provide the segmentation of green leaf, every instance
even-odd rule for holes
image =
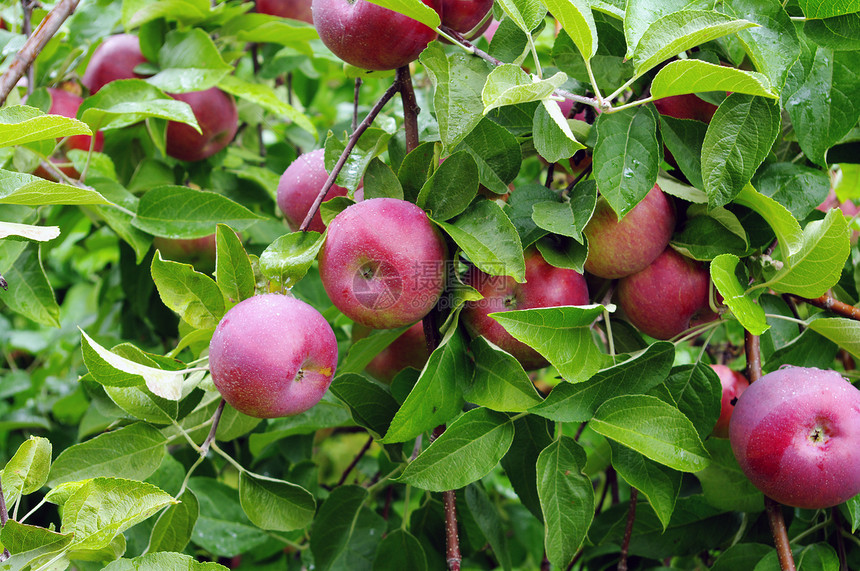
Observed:
[[[17,571],[25,568],[24,562],[25,556],[29,555],[28,561],[32,561],[44,554],[56,552],[68,545],[74,537],[70,534],[61,534],[39,526],[22,524],[10,518],[4,525],[0,534],[0,544],[6,549],[15,554],[12,558],[5,560],[0,567],[4,571]]]
[[[587,244],[582,244],[573,239],[556,235],[550,235],[539,239],[536,243],[536,247],[547,263],[555,267],[566,269],[572,269],[580,273],[584,273],[584,266],[588,253],[588,248]]]
[[[557,103],[551,100],[543,100],[536,110],[534,115],[533,128],[535,148],[540,156],[550,163],[557,162],[571,157],[579,150],[585,148],[576,138],[572,132],[566,118],[562,115],[561,110]]]
[[[465,151],[460,151],[448,157],[444,161],[421,188],[416,204],[427,211],[428,215],[436,220],[445,221],[462,213],[469,205],[477,194],[479,175],[477,166],[471,155]]]
[[[393,133],[393,122],[377,121],[377,125],[381,125],[385,128],[369,128],[362,135],[348,157],[337,177],[336,184],[345,187],[352,193],[360,186],[361,179],[369,163],[384,152]],[[346,147],[346,143],[338,138],[330,131],[325,142],[325,162],[326,172],[332,172],[335,166]]]
[[[584,422],[590,420],[594,414],[602,404],[613,397],[628,394],[642,394],[666,380],[669,374],[675,355],[674,345],[666,342],[658,342],[651,345],[639,355],[632,359],[600,371],[582,383],[561,383],[556,386],[543,403],[533,408],[530,412],[557,422]]]
[[[218,81],[218,87],[236,97],[250,102],[278,116],[286,118],[300,128],[314,136],[314,140],[318,138],[318,132],[307,115],[277,96],[271,87],[243,80],[233,75],[227,75]]]
[[[857,51],[860,47],[860,11],[850,14],[817,20],[809,20],[804,23],[803,31],[807,38],[820,46],[837,51]]]
[[[464,394],[465,400],[496,411],[513,412],[522,412],[542,402],[542,400],[521,364],[511,355],[493,346],[482,337],[477,337],[472,340],[470,348],[475,360],[474,376]]]
[[[850,252],[850,235],[844,215],[837,208],[829,211],[823,220],[810,222],[803,231],[803,246],[798,252],[790,256],[786,264],[774,274],[767,277],[767,285],[777,292],[794,294],[810,298],[814,298],[820,296],[837,283]]]
[[[714,9],[714,0],[662,0],[658,2],[643,0],[630,0],[622,4],[622,11],[619,17],[624,22],[624,35],[627,46],[626,58],[632,56],[634,49],[649,26],[663,17],[680,10],[709,10]]]
[[[60,228],[57,226],[43,226],[5,222],[0,221],[0,240],[12,236],[21,237],[28,240],[43,241],[50,241],[60,235]]]
[[[310,549],[314,557],[315,568],[325,571],[333,569],[360,568],[370,568],[369,564],[357,566],[361,560],[368,561],[375,551],[380,537],[386,526],[381,517],[362,506],[367,497],[367,490],[358,486],[341,486],[334,489],[323,504],[315,518],[311,532]]]
[[[8,284],[7,290],[2,292],[0,299],[12,310],[40,324],[50,327],[60,327],[60,310],[53,291],[41,261],[41,245],[28,244],[23,250],[11,263],[11,267],[3,272],[4,278]]]
[[[233,304],[253,296],[255,291],[255,283],[254,274],[249,257],[236,233],[226,225],[218,224],[216,232],[216,281],[224,296]]]
[[[95,437],[85,442],[70,446],[59,454],[51,467],[48,482],[51,487],[67,482],[72,482],[100,476],[107,473],[119,478],[130,478],[145,479],[157,469],[166,453],[166,438],[156,429],[145,423],[136,423]]]
[[[30,142],[51,139],[57,139],[74,135],[92,135],[93,131],[84,123],[76,119],[57,115],[47,115],[37,108],[24,105],[16,105],[0,109],[0,147],[5,147],[24,144]]]
[[[426,571],[428,567],[425,553],[420,541],[407,531],[400,529],[396,529],[385,536],[379,543],[373,563],[373,571],[397,570]]]
[[[708,465],[709,455],[690,420],[677,409],[655,397],[643,395],[625,395],[612,398],[601,405],[590,423],[592,429],[606,437],[630,448],[659,463],[680,471],[695,472],[703,469]]]
[[[809,325],[809,328],[843,348],[856,358],[860,358],[860,322],[852,319],[844,318],[821,318],[813,320]]]
[[[711,571],[734,571],[738,569],[751,569],[767,554],[773,550],[773,547],[758,543],[740,543],[732,545],[720,554],[715,561]]]
[[[361,373],[372,360],[376,356],[404,333],[411,326],[404,326],[396,329],[374,330],[366,337],[354,341],[350,347],[346,358],[342,363],[338,365],[338,374],[349,373]],[[355,336],[355,329],[353,333]]]
[[[522,31],[528,34],[531,30],[535,29],[544,19],[546,15],[546,9],[538,0],[500,0],[500,5],[504,12]]]
[[[488,117],[484,117],[481,121],[463,140],[453,151],[465,150],[471,154],[478,166],[480,183],[496,194],[504,194],[509,192],[508,184],[514,180],[519,172],[522,161],[522,151],[519,143],[512,133],[502,126],[496,123]]]
[[[117,129],[131,125],[150,117],[186,123],[199,130],[196,117],[188,104],[174,99],[156,87],[140,79],[125,79],[110,82],[82,103],[78,112],[82,120],[94,130],[102,130]]]
[[[437,28],[441,23],[439,14],[429,6],[418,0],[373,0],[373,3],[407,16],[422,23],[431,28]]]
[[[426,490],[438,492],[460,488],[485,476],[497,465],[509,448],[514,438],[514,427],[508,416],[485,408],[479,407],[464,414],[451,424],[431,445],[406,467],[398,481]]]
[[[546,555],[549,561],[560,568],[565,568],[572,560],[583,541],[593,518],[594,495],[591,480],[582,473],[586,460],[586,455],[582,448],[570,437],[562,437],[545,448],[538,456],[537,469],[538,492],[545,523],[545,545]]]
[[[774,90],[769,80],[764,74],[727,67],[699,60],[686,59],[674,61],[661,68],[652,81],[651,96],[655,99],[684,94],[713,91],[725,91],[777,99],[778,95]]]
[[[122,6],[122,18],[123,26],[127,29],[133,29],[156,19],[164,18],[186,24],[191,24],[199,22],[207,18],[210,13],[210,3],[206,0],[125,0]]]
[[[2,470],[2,478],[3,492],[7,506],[13,506],[21,496],[32,494],[42,488],[46,483],[51,463],[52,445],[47,438],[31,436],[20,445],[15,453]],[[8,548],[8,543],[4,543]]]
[[[720,254],[729,253],[741,256],[746,255],[749,249],[749,244],[745,230],[735,214],[721,207],[715,208],[709,211],[702,205],[692,205],[688,209],[683,231],[673,236],[671,243],[673,248],[688,257],[702,261],[712,260]]]
[[[309,525],[313,520],[316,509],[316,503],[312,494],[300,486],[286,481],[249,474],[248,472],[241,472],[239,482],[239,494],[242,507],[249,519],[256,525],[262,529],[278,531],[290,531],[303,528]]]
[[[177,503],[169,506],[158,517],[152,530],[147,548],[147,552],[170,551],[183,551],[190,541],[193,528],[199,516],[199,503],[194,492],[186,488],[181,495],[177,497]]]
[[[188,555],[172,552],[153,552],[131,559],[120,559],[112,562],[105,567],[103,571],[163,571],[169,569],[176,571],[228,571],[228,568],[215,562],[200,562]]]
[[[746,294],[746,285],[739,280],[738,272],[746,273],[737,256],[730,254],[721,254],[712,261],[710,267],[711,277],[717,289],[739,322],[753,335],[761,335],[770,328],[766,321],[764,309]]]
[[[826,199],[830,189],[830,179],[826,171],[788,162],[764,164],[756,173],[752,182],[753,186],[762,194],[772,198],[787,208],[797,220],[803,220],[820,204]]]
[[[501,464],[512,485],[514,490],[522,503],[539,521],[543,522],[543,516],[537,484],[537,462],[540,452],[554,441],[551,435],[552,426],[549,422],[535,415],[527,415],[514,421],[515,434],[513,442],[507,454],[501,459]]]
[[[403,191],[404,199],[415,203],[422,186],[438,166],[438,158],[436,154],[436,144],[428,141],[421,144],[404,157],[398,169],[397,177]]]
[[[508,311],[488,314],[501,324],[513,337],[534,348],[552,364],[565,379],[571,382],[580,382],[589,378],[600,369],[604,362],[604,355],[600,352],[591,335],[590,326],[593,320],[606,309],[601,305],[589,305],[580,307],[570,306]]]
[[[494,275],[505,275],[513,277],[517,282],[523,282],[525,278],[525,264],[519,237],[512,223],[495,201],[479,200],[474,203],[462,214],[448,222],[432,219],[435,223],[445,230],[476,266],[484,272]]]
[[[661,148],[657,135],[657,126],[658,114],[653,106],[648,105],[629,109],[611,114],[600,114],[595,125],[597,132],[597,141],[594,148],[594,174],[600,194],[605,197],[618,216],[622,217],[639,203],[653,187],[656,181],[661,152]]]
[[[597,200],[597,189],[593,181],[581,181],[570,193],[571,199],[569,203],[559,203],[554,201],[540,202],[533,205],[532,219],[538,227],[553,233],[573,238],[580,243],[585,243],[581,233],[593,214]]]
[[[276,239],[264,250],[260,257],[260,268],[264,276],[270,279],[279,281],[284,287],[291,287],[304,277],[316,258],[318,253],[324,242],[323,236],[313,231],[289,233]]]
[[[847,14],[860,11],[860,2],[856,0],[825,1],[823,0],[798,0],[798,4],[803,11],[806,18],[813,19],[825,18]]]
[[[773,199],[758,192],[748,183],[735,198],[734,202],[752,209],[766,220],[775,233],[780,245],[788,254],[789,258],[801,250],[804,244],[804,236],[800,226],[789,210]]]
[[[636,488],[646,496],[665,530],[669,523],[680,491],[682,473],[650,460],[641,454],[619,444],[615,442],[609,441],[612,452],[612,465],[621,477],[632,487]]]
[[[575,44],[585,60],[589,60],[596,54],[598,46],[597,30],[591,8],[586,0],[545,0],[544,3],[552,14]]]
[[[488,495],[481,484],[476,483],[466,487],[458,499],[464,497],[466,507],[489,544],[501,568],[505,571],[511,571],[512,567],[511,557],[505,529],[503,528],[502,515],[502,508],[495,503]]]
[[[197,190],[181,186],[161,186],[149,190],[141,197],[136,218],[132,221],[135,226],[151,234],[169,238],[188,239],[204,237],[213,234],[218,223],[226,224],[238,232],[245,230],[262,218],[243,206],[217,193]]]
[[[704,495],[709,504],[718,509],[729,511],[760,512],[764,507],[762,493],[752,484],[742,471],[731,449],[729,441],[724,439],[711,438],[706,441],[706,447],[711,456],[711,463],[703,470],[695,474],[701,484]]]
[[[363,188],[365,199],[376,198],[391,198],[404,199],[403,187],[391,167],[384,163],[379,158],[374,158],[369,164],[365,172]]]
[[[542,80],[533,79],[517,65],[511,64],[502,64],[494,69],[489,75],[482,91],[482,100],[484,104],[484,114],[495,108],[545,99],[568,80],[567,75],[562,72],[558,72],[550,78]]]
[[[166,306],[178,313],[183,320],[196,329],[211,329],[216,327],[226,311],[223,294],[214,280],[206,275],[195,271],[191,265],[162,259],[159,251],[153,259],[151,267],[152,278],[158,290],[159,295]]]
[[[42,179],[33,175],[0,169],[0,204],[24,205],[37,206],[54,204],[77,205],[107,205],[111,204],[105,197],[90,187],[82,187],[56,183]]]
[[[366,378],[361,375],[353,373],[340,373],[333,381],[329,390],[349,407],[353,419],[357,424],[366,428],[381,437],[387,432],[391,422],[399,407],[398,403],[387,388]]]
[[[670,376],[665,382],[651,390],[649,394],[656,396],[665,402],[678,408],[694,425],[699,435],[703,440],[710,435],[720,415],[721,409],[722,385],[715,371],[709,365],[699,362],[693,365],[682,365],[674,368]]]
[[[719,107],[709,125],[703,145],[702,162],[703,189],[708,195],[711,208],[725,205],[737,196],[748,183],[769,152],[781,128],[780,112],[778,106],[762,98],[740,94],[731,94]]]
[[[200,509],[198,520],[194,526],[192,538],[194,543],[213,554],[225,557],[231,557],[256,549],[266,542],[269,537],[265,532],[251,523],[241,507],[237,490],[211,478],[194,477],[189,480],[189,487],[198,498]]]
[[[430,356],[419,378],[401,407],[392,420],[389,428],[382,442],[389,443],[403,442],[448,421],[459,413],[463,404],[462,388],[472,375],[471,362],[466,351],[464,334],[456,329]]]
[[[532,183],[520,186],[511,195],[505,209],[508,216],[516,229],[524,248],[529,246],[548,232],[537,226],[533,218],[533,210],[536,205],[543,202],[558,202],[558,196],[550,189],[546,188],[543,184]],[[590,183],[593,188],[593,192],[596,198],[596,187],[593,182],[584,181],[580,184]]]
[[[233,70],[232,66],[223,60],[217,47],[207,33],[197,27],[186,30],[174,30],[167,33],[159,51],[158,61],[160,71],[145,81],[167,92],[182,93],[207,90],[212,87]]]
[[[636,76],[640,76],[661,62],[689,49],[726,35],[732,34],[755,25],[745,20],[733,18],[713,11],[697,10],[680,10],[666,15],[653,23],[645,30],[632,53]]]
[[[309,45],[310,41],[320,38],[313,25],[304,22],[261,13],[247,13],[230,20],[221,28],[221,34],[234,37],[242,42],[273,43],[291,47],[296,50],[309,56],[313,53]]]

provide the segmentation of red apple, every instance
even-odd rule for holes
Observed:
[[[493,0],[441,0],[441,10],[439,10],[442,24],[462,34],[468,34],[467,39],[476,37],[484,32],[488,27],[492,19]]]
[[[216,328],[209,346],[209,366],[213,382],[225,400],[238,411],[257,418],[272,418],[294,415],[308,410],[320,400],[329,386],[335,373],[338,355],[337,342],[332,328],[318,311],[303,301],[280,294],[266,294],[243,300],[227,312]]]
[[[783,367],[756,380],[739,398],[730,422],[729,437],[733,451],[743,472],[758,489],[779,503],[806,509],[820,509],[840,504],[860,493],[860,391],[834,371],[799,367]]]
[[[337,215],[329,225],[326,241],[320,253],[319,268],[324,287],[335,306],[356,322],[375,329],[395,328],[418,322],[432,309],[442,292],[445,282],[445,263],[447,250],[443,237],[420,207],[404,200],[389,198],[375,198],[351,205]]]
[[[324,157],[324,149],[318,149],[301,155],[287,167],[280,179],[277,191],[277,202],[291,230],[297,231],[330,174],[325,170]],[[307,229],[322,233],[326,228],[318,210]],[[326,195],[324,200],[329,200],[335,197],[347,195],[347,189],[337,185],[333,185]]]
[[[749,383],[744,375],[724,365],[716,364],[711,366],[717,374],[721,383],[722,390],[721,395],[721,412],[716,424],[713,429],[712,436],[720,438],[729,438],[729,426],[730,420],[738,399],[743,392],[749,387]]]
[[[496,20],[492,20],[489,24],[487,28],[482,35],[486,39],[488,43],[492,41],[493,37],[499,26],[500,22]]]
[[[321,40],[335,55],[351,65],[370,70],[390,70],[404,66],[415,60],[418,56],[437,35],[434,30],[415,20],[365,0],[313,0],[312,6],[314,23]],[[439,11],[438,0],[423,0],[425,4]]]
[[[48,114],[53,114],[60,115],[71,118],[76,118],[78,109],[83,102],[82,98],[62,89],[54,88],[47,88],[53,100]],[[66,149],[76,149],[85,151],[89,151],[93,137],[86,135],[75,135],[67,138],[65,142]],[[103,149],[104,136],[99,130],[95,136],[95,141],[94,150],[98,152]]]
[[[684,94],[662,98],[655,101],[654,104],[660,114],[679,119],[694,119],[705,123],[709,123],[718,107],[705,101],[693,94]]]
[[[639,203],[620,220],[605,198],[601,197],[598,201],[591,219],[583,230],[588,242],[588,255],[585,264],[586,271],[595,275],[606,278],[620,278],[641,271],[657,258],[666,248],[674,231],[676,219],[672,202],[662,191],[656,183],[643,200]]]
[[[81,79],[82,84],[94,94],[105,85],[115,80],[137,78],[144,77],[133,72],[136,66],[148,61],[141,52],[138,37],[130,34],[118,34],[107,38],[94,52]]]
[[[175,239],[160,237],[155,237],[152,245],[162,253],[162,258],[193,265],[198,272],[211,273],[215,270],[216,262],[216,234],[194,239]]]
[[[374,357],[364,370],[383,383],[390,383],[399,372],[408,367],[422,369],[429,358],[429,354],[424,334],[423,324],[419,321],[408,329],[387,347]],[[353,334],[352,338],[354,342],[366,337],[370,334],[372,330],[356,323],[352,330]]]
[[[313,18],[311,8],[311,0],[256,0],[256,8],[259,13],[300,20],[312,24]]]
[[[702,317],[714,319],[709,307],[709,272],[703,264],[680,255],[671,248],[666,248],[651,264],[641,271],[623,278],[618,283],[618,301],[631,323],[644,333],[658,339],[669,339],[688,329],[694,319]]]
[[[180,94],[171,94],[172,97],[190,105],[203,134],[198,133],[189,125],[172,121],[167,124],[167,154],[180,160],[189,161],[198,161],[208,158],[225,148],[234,138],[238,129],[238,111],[232,96],[214,87],[207,90]]]
[[[576,271],[554,267],[547,263],[535,248],[525,252],[526,282],[521,285],[509,276],[491,276],[474,267],[464,276],[464,283],[475,288],[485,297],[481,300],[467,303],[461,314],[462,321],[474,336],[481,336],[512,355],[528,370],[545,367],[549,363],[538,352],[513,337],[495,320],[487,314],[506,311],[559,306],[589,304],[587,287],[584,277]]]

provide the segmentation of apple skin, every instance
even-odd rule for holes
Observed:
[[[138,36],[130,34],[118,34],[107,38],[94,52],[81,79],[82,84],[93,94],[112,81],[123,79],[139,78],[144,77],[133,72],[136,66],[148,61],[143,55],[140,48]]]
[[[238,129],[238,111],[232,96],[214,87],[207,90],[180,94],[169,94],[174,98],[190,105],[203,134],[198,133],[189,125],[172,121],[168,123],[166,151],[169,156],[185,161],[200,161],[212,156],[226,147],[234,138]]]
[[[76,118],[78,109],[83,102],[82,98],[67,91],[56,88],[48,88],[52,101],[49,113],[71,118]],[[67,138],[65,142],[66,149],[76,149],[88,152],[90,149],[92,137],[87,135],[75,135]],[[104,137],[101,131],[97,131],[96,136],[94,150],[99,153],[102,150],[104,142]]]
[[[441,6],[440,15],[442,24],[462,34],[466,34],[475,31],[469,36],[476,37],[485,31],[493,17],[487,17],[492,10],[494,0],[441,0]],[[479,30],[474,29],[484,22]]]
[[[722,390],[721,395],[721,412],[711,434],[715,437],[724,439],[729,437],[729,425],[738,397],[749,387],[749,383],[745,376],[739,372],[732,370],[728,366],[719,364],[712,364],[711,367],[717,374],[721,383]]]
[[[642,201],[638,204],[620,220],[605,198],[601,197],[598,201],[591,219],[583,230],[588,242],[588,254],[585,264],[585,271],[604,278],[621,278],[641,271],[657,258],[666,248],[675,229],[676,217],[672,202],[662,191],[656,183]]]
[[[329,175],[325,168],[324,161],[324,149],[318,149],[301,155],[289,165],[280,178],[277,190],[277,203],[292,231],[297,231],[326,181]],[[326,228],[320,214],[317,210],[307,230],[323,233]],[[339,196],[347,196],[347,188],[334,184],[325,196],[324,201]]]
[[[357,323],[376,329],[388,329],[408,325],[420,320],[432,309],[444,289],[447,249],[443,237],[421,208],[404,200],[389,198],[374,198],[351,205],[337,215],[330,223],[326,240],[319,257],[319,269],[324,288],[335,306]]]
[[[729,437],[734,454],[747,478],[766,495],[782,504],[807,509],[821,509],[839,504],[860,493],[860,391],[834,371],[800,367],[783,367],[756,380],[739,398],[730,422]]]
[[[618,301],[631,323],[644,333],[657,339],[669,339],[688,329],[694,320],[703,317],[707,320],[715,318],[709,307],[709,272],[705,266],[681,255],[667,247],[651,264],[641,271],[623,278],[618,283]]]
[[[691,119],[700,121],[709,124],[718,107],[705,101],[693,94],[684,94],[662,98],[654,102],[654,104],[660,114],[679,119]]]
[[[406,65],[415,60],[418,56],[436,36],[436,31],[415,20],[364,0],[313,0],[312,6],[314,23],[321,40],[337,57],[350,64],[367,70],[392,70]],[[439,12],[438,0],[423,0],[425,4]]]
[[[304,21],[313,25],[313,19],[310,0],[256,0],[256,9],[258,13],[271,15]]]
[[[162,258],[193,265],[196,271],[207,273],[211,273],[215,270],[216,262],[216,234],[194,239],[174,239],[162,237],[155,237],[152,245],[162,253]]]
[[[500,324],[487,314],[515,310],[574,305],[584,305],[589,303],[588,289],[584,277],[574,270],[557,268],[547,263],[535,248],[525,251],[526,283],[520,284],[508,276],[491,276],[474,267],[467,272],[463,281],[476,289],[483,295],[484,299],[466,304],[460,318],[473,336],[482,336],[492,343],[514,356],[527,371],[548,366],[546,359],[533,349],[515,338]]]
[[[296,415],[313,407],[328,389],[335,373],[338,355],[337,342],[332,328],[318,311],[303,301],[280,294],[266,294],[243,300],[226,313],[216,328],[209,346],[209,364],[213,382],[227,403],[244,414],[258,418],[273,418]]]
[[[422,322],[419,321],[409,328],[387,347],[377,354],[365,368],[373,377],[382,382],[389,384],[399,372],[408,367],[415,368],[421,370],[427,362],[429,355]],[[356,324],[352,330],[353,343],[371,334],[372,329]]]

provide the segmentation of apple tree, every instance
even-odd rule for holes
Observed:
[[[288,569],[839,570],[860,568],[860,410],[856,361],[860,356],[860,208],[860,1],[787,0],[312,0],[8,0],[0,2],[0,460],[0,570]]]

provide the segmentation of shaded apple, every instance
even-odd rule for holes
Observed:
[[[205,273],[212,273],[216,266],[216,235],[212,234],[204,237],[193,239],[180,239],[157,237],[153,238],[153,246],[160,251],[164,259],[191,264],[197,271]]]
[[[324,159],[324,149],[318,149],[301,155],[289,165],[280,178],[277,190],[277,203],[292,231],[297,231],[326,181],[329,175],[325,168]],[[309,225],[308,230],[324,233],[326,227],[318,210]],[[347,188],[334,184],[326,194],[324,200],[329,200],[335,197],[347,195]],[[361,194],[357,190],[356,194],[359,199]]]
[[[618,283],[618,301],[631,323],[644,333],[658,339],[669,339],[688,329],[692,321],[701,317],[708,319],[715,318],[709,307],[709,272],[705,265],[685,257],[670,248],[666,248],[651,264],[641,271],[623,278]]]
[[[474,39],[486,31],[493,19],[492,14],[493,0],[440,0],[440,14],[442,25],[462,34],[468,39]]]
[[[213,382],[227,403],[240,412],[258,418],[273,418],[298,414],[311,408],[320,400],[329,386],[335,373],[338,355],[337,342],[332,328],[318,311],[303,301],[280,294],[265,294],[241,301],[224,315],[215,330],[209,346],[209,366]]]
[[[314,24],[323,43],[338,57],[351,65],[370,70],[392,70],[406,65],[415,60],[418,56],[436,36],[436,31],[413,19],[365,0],[313,0],[312,8]],[[423,0],[425,4],[439,11],[437,0]]]
[[[672,202],[662,191],[656,184],[641,201],[620,220],[606,199],[602,196],[598,201],[591,219],[583,230],[588,242],[588,255],[585,264],[585,270],[595,275],[606,278],[620,278],[641,271],[657,258],[667,247],[675,228],[676,218]]]
[[[373,377],[385,383],[391,383],[395,376],[405,368],[410,367],[421,370],[427,362],[429,354],[424,334],[423,323],[419,321],[409,328],[387,347],[377,354],[365,368]],[[373,330],[356,323],[352,330],[353,343],[368,336]]]
[[[144,77],[133,71],[136,66],[148,61],[141,52],[138,36],[130,34],[119,34],[108,37],[96,49],[91,57],[83,76],[81,82],[93,94],[112,81],[123,79],[139,78]]]
[[[745,475],[763,493],[782,504],[808,509],[820,509],[840,504],[860,493],[860,391],[835,371],[787,366],[766,375],[753,383],[739,398],[730,422],[729,435],[733,451]]]
[[[51,94],[52,102],[49,113],[60,115],[71,118],[76,118],[79,107],[83,102],[82,98],[65,90],[56,88],[48,88],[47,91]],[[92,141],[92,137],[88,135],[75,135],[67,138],[65,142],[66,149],[76,149],[89,152]],[[101,131],[97,131],[95,137],[95,142],[93,150],[97,152],[102,150],[104,141],[104,137]]]
[[[198,133],[190,125],[172,121],[168,123],[166,151],[169,156],[186,161],[198,161],[208,158],[225,148],[234,138],[238,129],[238,111],[232,96],[214,87],[207,90],[178,94],[170,94],[173,98],[189,104],[203,133]]]
[[[739,372],[732,370],[728,366],[720,364],[712,364],[711,367],[718,375],[721,385],[721,408],[720,415],[712,431],[712,436],[720,438],[729,438],[729,426],[730,420],[738,399],[743,392],[749,387],[749,383],[745,376]]]
[[[461,314],[461,320],[474,336],[481,336],[512,355],[528,370],[545,367],[549,363],[538,352],[510,335],[499,323],[487,314],[492,313],[526,309],[572,305],[584,305],[589,303],[588,289],[584,277],[574,270],[558,268],[547,263],[536,248],[525,251],[526,282],[521,284],[508,276],[491,276],[474,267],[467,272],[463,282],[477,289],[485,299],[467,303]]]
[[[707,102],[693,94],[683,94],[662,98],[654,101],[654,104],[660,114],[679,119],[691,119],[700,121],[706,123],[710,122],[718,107]]]
[[[298,20],[313,24],[313,18],[311,8],[311,0],[256,0],[256,10],[260,13]]]
[[[442,292],[445,282],[445,263],[447,250],[443,237],[421,208],[404,200],[389,198],[374,198],[351,205],[337,215],[330,223],[326,240],[319,257],[320,274],[325,290],[336,307],[356,322],[375,329],[395,328],[418,322],[432,309]]]

